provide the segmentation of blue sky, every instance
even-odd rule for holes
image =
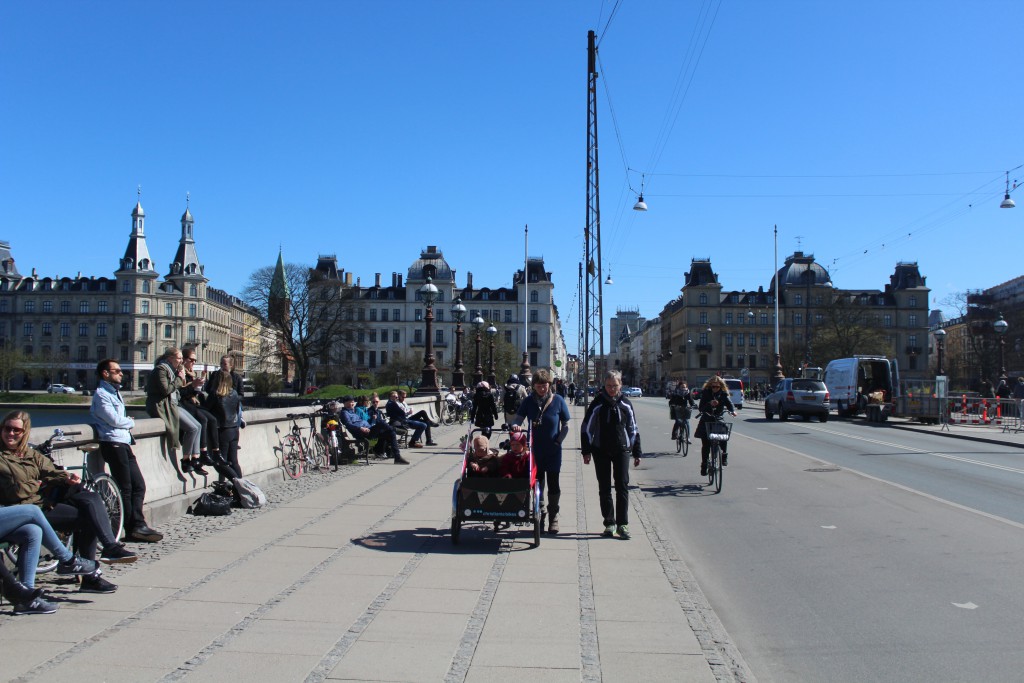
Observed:
[[[599,129],[604,270],[616,283],[604,288],[606,318],[623,307],[653,318],[678,293],[692,257],[710,257],[726,290],[767,288],[773,271],[772,226],[778,225],[779,262],[798,248],[814,254],[840,288],[882,288],[899,261],[917,261],[932,290],[934,307],[953,292],[991,286],[1018,276],[1024,208],[1000,210],[1006,175],[1022,180],[1020,39],[1024,2],[720,0],[705,2],[623,0],[611,1],[384,2],[11,2],[0,4],[0,194],[5,213],[0,238],[10,240],[20,270],[50,275],[110,275],[127,242],[137,186],[141,185],[150,251],[163,273],[174,254],[188,191],[200,257],[213,286],[238,294],[251,271],[274,262],[280,244],[288,261],[314,263],[319,253],[337,254],[340,265],[371,284],[375,273],[403,272],[426,245],[438,245],[463,280],[471,270],[477,285],[506,286],[523,257],[523,225],[530,224],[529,254],[544,257],[553,275],[568,348],[577,347],[577,267],[584,254],[587,30],[596,30],[600,41]],[[631,211],[642,178],[649,212]]]

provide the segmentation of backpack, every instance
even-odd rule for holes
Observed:
[[[264,506],[267,502],[267,498],[263,491],[253,482],[245,478],[234,478],[233,482],[241,507],[246,508],[258,508]]]
[[[513,414],[517,413],[521,402],[518,390],[520,385],[506,385],[503,406],[503,411],[507,414]]]

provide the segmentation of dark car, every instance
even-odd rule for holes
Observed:
[[[780,420],[786,420],[792,415],[800,415],[806,420],[816,416],[822,422],[828,421],[830,406],[830,394],[823,381],[814,379],[786,378],[779,382],[772,393],[765,398],[764,407],[766,419],[771,420],[776,413]]]

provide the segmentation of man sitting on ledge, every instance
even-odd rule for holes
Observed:
[[[355,407],[356,402],[355,397],[349,395],[342,398],[344,408],[340,411],[340,418],[342,422],[354,435],[366,438],[376,438],[385,442],[387,451],[393,456],[395,464],[410,464],[401,455],[397,441],[396,434],[393,428],[381,420],[376,420],[372,424],[364,419],[356,412]]]

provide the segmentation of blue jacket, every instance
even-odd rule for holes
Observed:
[[[124,402],[119,393],[110,383],[100,380],[91,402],[90,413],[100,441],[130,444],[132,440],[130,431],[135,425],[134,419],[128,416]]]

